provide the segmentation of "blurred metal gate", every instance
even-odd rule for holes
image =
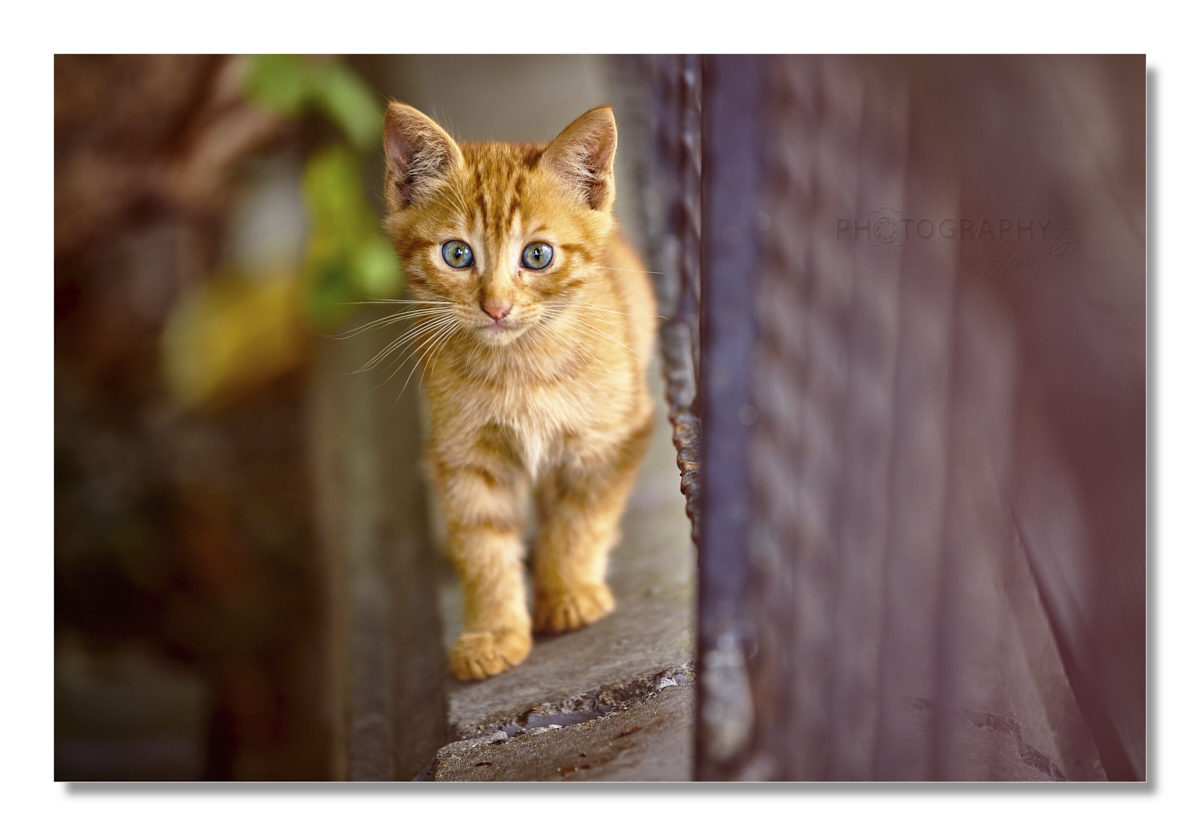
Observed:
[[[682,302],[675,320],[699,326],[700,370],[695,408],[672,405],[703,425],[703,486],[697,527],[700,545],[698,778],[732,780],[1141,780],[1145,779],[1145,63],[1142,57],[706,57],[700,78],[689,58],[655,61],[660,133],[682,145],[689,121],[704,120],[700,239],[676,223],[674,246],[701,255],[700,321]],[[682,374],[683,359],[667,339],[669,374]],[[694,201],[675,217],[695,215]]]

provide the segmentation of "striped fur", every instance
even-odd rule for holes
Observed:
[[[648,277],[633,251],[615,232],[613,164],[617,134],[611,108],[595,108],[577,119],[551,145],[486,143],[459,145],[429,118],[407,105],[391,103],[385,122],[387,230],[404,264],[411,292],[420,310],[416,337],[432,418],[426,464],[447,524],[449,553],[465,590],[465,630],[450,652],[450,668],[459,679],[484,679],[521,662],[530,651],[532,630],[553,633],[584,627],[612,611],[615,603],[605,580],[608,553],[619,537],[618,522],[650,436],[653,410],[645,376],[654,341],[655,303]],[[533,548],[533,615],[527,611],[523,564],[526,505],[532,495],[539,525]],[[441,256],[444,242],[465,241],[475,253],[472,267],[452,269]],[[523,249],[536,241],[553,246],[553,260],[542,270],[527,269],[520,261]]]

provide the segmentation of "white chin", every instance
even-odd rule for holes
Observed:
[[[525,330],[521,328],[486,326],[478,330],[480,338],[486,343],[492,345],[504,345],[509,343],[522,333]]]

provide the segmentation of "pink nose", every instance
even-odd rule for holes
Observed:
[[[513,307],[511,303],[498,300],[489,300],[481,303],[481,308],[495,321],[499,321],[507,316]]]

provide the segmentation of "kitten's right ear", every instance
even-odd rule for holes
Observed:
[[[463,162],[462,153],[455,141],[436,123],[415,108],[393,101],[388,105],[384,125],[384,147],[386,160],[385,195],[388,207],[392,212],[404,209],[427,188]]]
[[[578,199],[595,210],[610,211],[615,197],[613,164],[617,143],[617,128],[611,107],[601,106],[588,111],[573,122],[546,148],[540,163],[557,176]]]

